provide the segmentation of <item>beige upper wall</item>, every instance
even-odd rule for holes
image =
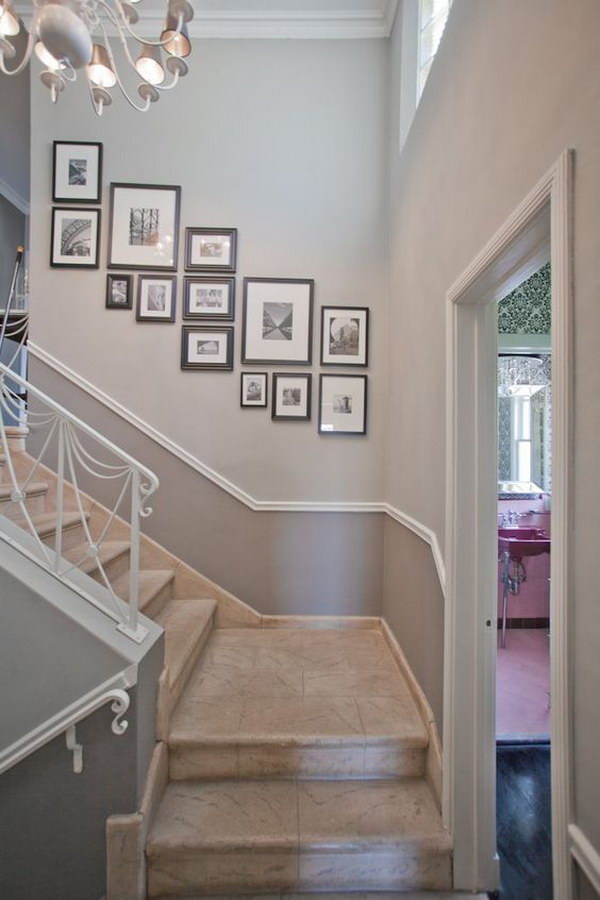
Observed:
[[[599,63],[600,3],[590,0],[457,0],[402,156],[398,155],[396,120],[391,122],[391,279],[389,443],[386,498],[434,530],[443,542],[445,506],[445,293],[503,221],[566,148],[574,148],[576,155],[574,207],[574,434],[572,589],[569,599],[572,612],[576,821],[596,846],[600,848],[600,755],[597,751],[600,729],[597,687],[600,682],[597,543],[600,532],[600,483],[596,475],[600,441],[600,368],[598,364],[600,273],[597,238],[600,231],[600,76]],[[392,111],[397,109],[399,92],[397,55],[400,44],[398,30],[392,41]],[[398,602],[388,583],[383,609]]]
[[[385,220],[386,153],[386,41],[260,41],[196,41],[188,77],[145,115],[136,114],[119,99],[98,119],[93,112],[84,84],[69,86],[55,107],[36,79],[32,88],[32,339],[222,475],[260,500],[374,500],[383,495],[386,275]],[[239,232],[234,373],[180,372],[181,295],[183,278],[183,246],[180,250],[177,325],[135,324],[134,314],[104,310],[109,202],[110,181],[182,185],[182,226],[238,227]],[[270,410],[239,410],[239,393],[243,276],[315,278],[312,367],[264,367],[274,371],[313,372],[313,414],[311,423],[271,423]],[[103,222],[99,271],[53,270],[48,265],[51,205],[51,146],[53,139],[104,142]],[[320,321],[318,311],[321,304],[347,304],[372,308],[367,437],[321,437],[317,434]]]

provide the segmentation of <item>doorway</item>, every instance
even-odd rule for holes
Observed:
[[[570,805],[567,658],[568,595],[567,590],[569,483],[570,292],[570,231],[571,153],[566,151],[510,216],[447,294],[447,512],[446,535],[448,575],[447,581],[444,722],[444,818],[454,838],[454,889],[494,890],[499,882],[496,848],[496,747],[495,708],[497,618],[497,358],[496,302],[532,274],[550,257],[552,274],[553,476],[550,609],[552,618],[551,645],[552,827],[554,888],[561,900],[572,900],[568,823]]]

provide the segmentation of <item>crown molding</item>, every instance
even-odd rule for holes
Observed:
[[[381,39],[390,36],[400,0],[381,0],[379,8],[371,9],[289,10],[271,11],[255,9],[225,10],[221,11],[196,9],[193,20],[188,24],[189,35],[195,38],[219,39]],[[155,36],[162,29],[165,17],[166,0],[164,4],[145,9],[140,6],[136,10],[140,18],[134,30],[143,37]],[[31,19],[31,6],[17,3],[16,10],[26,23]]]

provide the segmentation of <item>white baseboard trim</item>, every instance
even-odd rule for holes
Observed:
[[[600,896],[600,855],[589,840],[578,826],[574,824],[569,824],[568,829],[570,844],[570,851],[572,856],[584,872],[588,879],[599,896]]]
[[[256,512],[295,512],[384,514],[406,527],[430,545],[442,590],[445,594],[445,566],[437,536],[432,530],[396,507],[383,501],[281,501],[259,500],[224,477],[113,398],[35,343],[30,341],[27,348],[33,356],[124,420],[193,469],[209,480],[250,509]]]

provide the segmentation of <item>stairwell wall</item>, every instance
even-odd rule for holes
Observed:
[[[387,368],[386,321],[386,42],[381,40],[196,41],[187,78],[146,115],[135,114],[118,100],[98,120],[83,85],[72,86],[53,107],[43,87],[32,83],[32,208],[31,337],[37,344],[132,411],[211,468],[258,499],[290,501],[380,501],[383,493],[386,372]],[[157,469],[164,486],[149,530],[168,547],[265,613],[373,614],[381,611],[381,517],[327,514],[254,514],[159,452],[146,442],[141,459]],[[182,200],[176,324],[137,324],[134,313],[104,309],[109,221],[109,182],[181,184]],[[188,226],[238,227],[234,372],[181,372],[180,359],[184,228]],[[100,268],[92,271],[53,269],[49,266],[52,140],[102,141],[104,164]],[[370,367],[346,371],[369,375],[367,436],[318,436],[318,378],[320,369],[320,308],[322,304],[367,306],[371,309]],[[312,362],[310,367],[241,366],[242,277],[315,278]],[[312,372],[312,422],[271,422],[270,409],[239,409],[241,370]],[[114,439],[132,451],[139,441],[119,422]],[[84,418],[104,427],[106,415],[87,403]],[[182,539],[183,552],[173,546],[175,530]]]
[[[567,148],[575,149],[574,226],[573,470],[570,614],[572,647],[574,819],[596,848],[600,847],[600,760],[596,750],[600,733],[600,716],[595,689],[600,677],[600,631],[597,613],[597,539],[600,510],[600,484],[594,476],[600,443],[600,369],[598,362],[600,267],[596,239],[600,228],[600,123],[590,112],[600,101],[597,35],[600,30],[600,7],[595,0],[529,0],[525,5],[517,0],[464,0],[454,4],[416,116],[400,157],[395,123],[390,128],[391,214],[391,333],[397,350],[390,359],[389,445],[387,479],[388,499],[435,531],[443,547],[445,506],[445,293],[505,219]],[[441,626],[424,606],[419,607],[413,586],[397,578],[387,580],[383,607],[385,616],[418,615],[421,635]],[[405,645],[406,654],[422,684],[426,680],[417,654]],[[399,34],[393,36],[393,58],[399,53]]]

